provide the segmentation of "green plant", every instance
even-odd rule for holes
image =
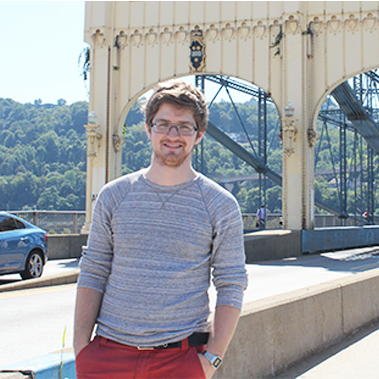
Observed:
[[[59,379],[62,379],[63,366],[64,364],[63,357],[63,353],[65,346],[65,341],[67,329],[67,325],[64,330],[62,341],[61,359],[60,367],[59,372]]]

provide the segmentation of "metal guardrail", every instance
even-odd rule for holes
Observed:
[[[18,216],[45,230],[50,234],[79,234],[81,229],[85,222],[85,211],[43,211],[37,210],[29,211],[21,210],[19,211],[10,211],[8,212]]]
[[[254,214],[244,214],[246,213],[242,214],[243,222],[243,228],[245,233],[259,230],[259,227],[257,227],[256,220],[256,215]],[[269,214],[267,215],[266,224],[266,229],[282,229],[281,219],[282,219],[280,214]]]
[[[319,214],[315,216],[315,228],[329,227],[354,226],[360,226],[367,225],[367,221],[366,223],[361,216],[356,215],[355,218],[347,218],[349,219],[340,218],[336,215],[324,214],[326,215]],[[249,232],[260,230],[256,225],[256,214],[242,214],[244,231]],[[266,229],[282,229],[282,219],[281,214],[268,214],[266,222]],[[379,224],[379,217],[374,216],[374,224]]]

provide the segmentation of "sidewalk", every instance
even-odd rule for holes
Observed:
[[[361,329],[341,342],[302,361],[280,375],[272,377],[276,379],[339,379],[379,379],[379,361],[378,357],[379,337],[379,321]]]
[[[63,259],[61,260],[51,260],[46,263],[42,276],[38,279],[22,280],[19,274],[4,275],[0,276],[0,293],[3,292],[21,290],[49,286],[76,283],[79,273],[78,263],[80,259]]]

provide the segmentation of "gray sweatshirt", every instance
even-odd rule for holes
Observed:
[[[104,294],[98,321],[97,334],[122,343],[137,346],[159,345],[184,339],[194,332],[206,331],[209,327],[209,302],[207,290],[210,284],[211,271],[217,292],[217,305],[228,305],[241,309],[244,290],[247,284],[241,215],[238,204],[230,193],[201,174],[189,182],[175,186],[160,186],[149,181],[142,170],[112,181],[103,187],[96,202],[87,246],[83,248],[78,286],[96,289]]]

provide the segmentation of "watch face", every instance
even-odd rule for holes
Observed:
[[[217,357],[216,358],[213,362],[212,364],[215,369],[216,367],[216,369],[221,366],[222,362],[221,358]]]

